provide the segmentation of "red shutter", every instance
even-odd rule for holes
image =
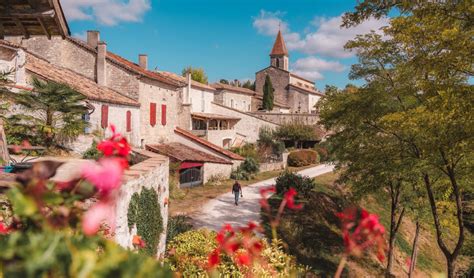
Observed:
[[[108,127],[108,113],[109,109],[108,105],[102,105],[101,110],[101,127],[105,129],[106,128]]]
[[[131,122],[131,111],[127,111],[126,114],[126,130],[127,132],[131,132],[132,131]]]
[[[150,124],[151,126],[155,126],[156,124],[156,103],[150,103]]]
[[[162,108],[161,121],[162,125],[165,126],[167,122],[167,107],[164,103],[161,108]]]

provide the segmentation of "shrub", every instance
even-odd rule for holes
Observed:
[[[291,187],[295,188],[298,193],[304,196],[308,196],[311,191],[315,186],[314,180],[308,177],[295,173],[289,171],[285,171],[278,176],[276,180],[276,188],[277,194],[282,194],[288,190]]]
[[[102,157],[102,153],[97,149],[97,143],[95,140],[90,147],[85,151],[83,155],[83,159],[88,159],[97,160]]]
[[[251,174],[254,173],[258,173],[259,169],[259,164],[254,158],[248,157],[245,160],[239,167],[241,170]]]
[[[184,215],[178,215],[176,216],[170,217],[168,221],[167,232],[167,241],[168,243],[172,241],[177,235],[181,234],[190,230],[193,228],[193,225],[188,222],[190,218]]]
[[[231,151],[244,157],[248,157],[252,158],[256,160],[258,159],[258,152],[255,144],[246,143],[246,144],[240,147],[231,148],[230,151]]]
[[[288,165],[294,167],[298,167],[307,166],[319,162],[319,157],[317,152],[313,150],[299,150],[293,152],[289,154],[288,159]]]
[[[317,152],[319,156],[319,160],[320,162],[324,162],[328,161],[329,157],[329,153],[326,147],[324,147],[320,145],[315,145],[313,149]]]
[[[237,169],[233,170],[230,176],[231,179],[238,180],[250,180],[251,178],[251,174],[241,169],[243,168],[239,167]]]
[[[206,271],[208,260],[208,254],[212,252],[217,246],[216,239],[216,232],[201,229],[186,232],[176,236],[168,245],[168,256],[167,261],[170,263],[172,270],[180,272],[183,277],[208,277]],[[255,277],[288,277],[296,273],[301,273],[304,271],[295,265],[294,258],[285,253],[279,242],[270,245],[264,242],[264,249],[262,253],[263,258],[269,265],[256,266],[252,274]],[[220,277],[243,277],[244,275],[240,271],[237,265],[227,255],[223,255],[220,263],[217,268]],[[276,274],[272,270],[277,272]]]
[[[146,247],[139,250],[150,256],[156,256],[160,236],[163,231],[163,219],[162,219],[160,206],[158,202],[158,196],[156,192],[153,188],[147,189],[148,188],[143,188],[140,194],[136,193],[133,194],[130,202],[127,215],[128,219],[128,225],[130,229],[136,224],[137,230],[137,234],[146,242]]]

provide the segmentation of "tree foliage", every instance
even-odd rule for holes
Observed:
[[[191,79],[198,82],[205,84],[209,83],[208,82],[208,77],[203,68],[195,68],[191,66],[188,66],[182,70],[182,76],[186,76],[186,75],[189,71],[191,74]]]
[[[324,125],[335,132],[329,140],[333,146],[339,166],[347,168],[345,176],[358,188],[370,189],[370,184],[395,190],[393,197],[397,197],[397,190],[406,191],[408,187],[414,192],[423,193],[424,200],[429,204],[436,232],[437,242],[447,261],[447,277],[455,277],[454,267],[463,243],[465,234],[464,224],[462,192],[472,191],[472,167],[474,144],[473,87],[468,81],[472,76],[472,51],[473,47],[472,8],[467,1],[391,1],[372,0],[359,3],[355,12],[343,15],[344,26],[354,26],[371,17],[380,17],[386,15],[393,9],[397,9],[400,14],[390,20],[390,25],[384,29],[385,37],[372,33],[362,35],[347,43],[346,47],[358,53],[359,63],[353,66],[349,77],[355,79],[364,79],[367,83],[358,89],[352,87],[341,90],[329,88],[327,97],[320,102],[321,119]],[[450,213],[441,213],[442,209]]]
[[[265,110],[269,111],[273,110],[274,102],[274,90],[271,79],[269,75],[266,75],[265,82],[263,88],[263,93],[262,108]]]
[[[294,142],[294,147],[299,147],[302,141],[310,141],[318,139],[316,135],[314,127],[300,122],[294,122],[290,123],[286,123],[278,127],[273,133],[275,138],[282,141],[290,141]]]
[[[88,113],[88,109],[85,103],[86,97],[66,85],[53,82],[45,82],[35,78],[33,81],[33,91],[23,91],[18,93],[6,92],[6,97],[21,108],[21,112],[10,115],[6,117],[6,134],[15,141],[9,143],[18,143],[24,140],[28,140],[33,143],[39,144],[43,144],[48,147],[58,147],[65,143],[73,140],[83,133],[87,124],[82,118],[84,114]]]

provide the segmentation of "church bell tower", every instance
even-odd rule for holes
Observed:
[[[270,54],[271,62],[271,66],[287,71],[289,70],[289,55],[282,35],[280,30],[279,29],[274,45]]]

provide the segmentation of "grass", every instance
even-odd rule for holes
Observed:
[[[176,181],[170,182],[170,203],[169,212],[171,216],[182,214],[188,215],[198,210],[206,202],[219,196],[220,195],[230,191],[235,180],[228,179],[226,180],[210,182],[202,186],[182,189],[177,188]],[[276,177],[285,170],[278,170],[276,171],[271,171],[258,173],[249,180],[247,181],[238,181],[243,187],[258,182]],[[296,168],[297,167],[289,167],[288,170],[293,171],[298,171],[316,166],[314,165]]]

